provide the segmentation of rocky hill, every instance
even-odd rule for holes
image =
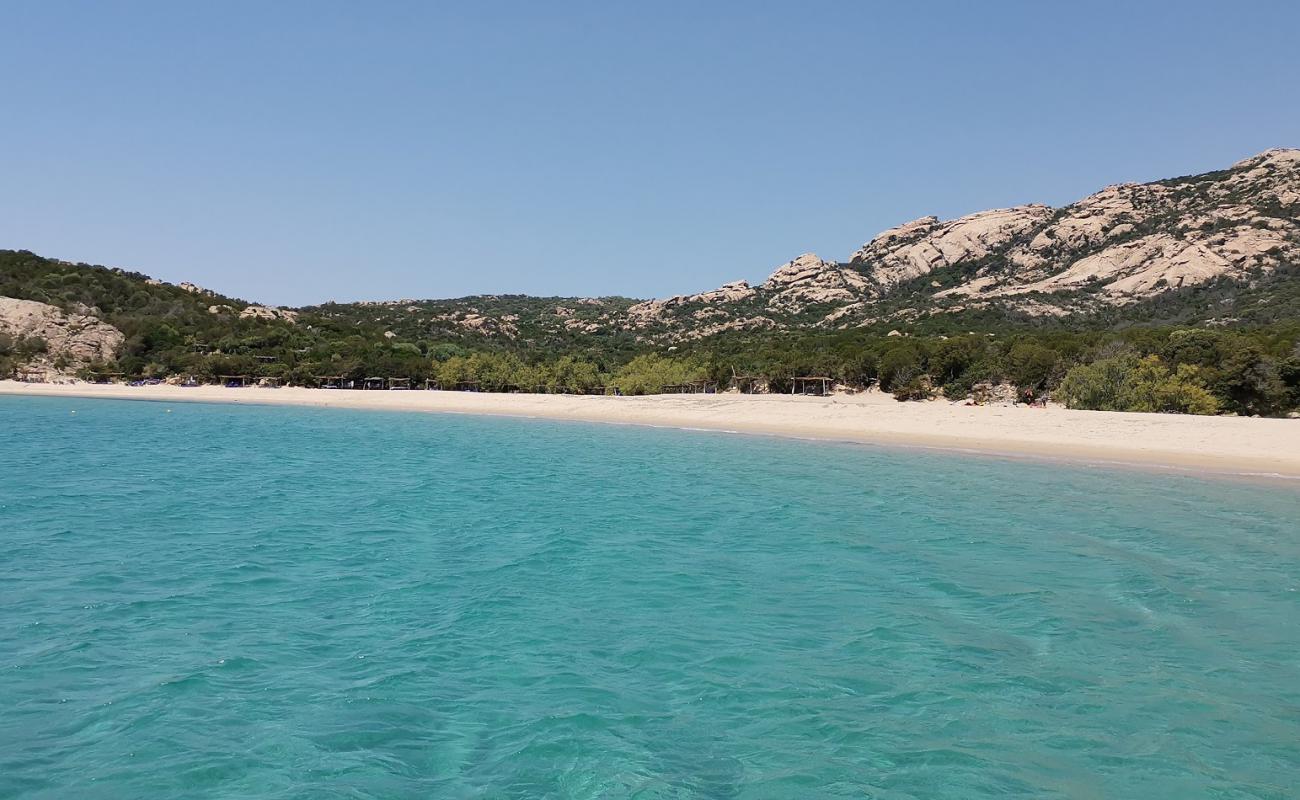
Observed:
[[[1148,183],[1111,186],[1059,209],[1035,204],[981,212],[945,222],[929,215],[880,233],[842,263],[804,254],[781,266],[758,286],[741,280],[707,292],[632,305],[618,324],[657,338],[694,338],[726,330],[789,327],[842,329],[878,325],[901,326],[928,317],[980,310],[1021,317],[1136,317],[1166,315],[1175,294],[1184,321],[1226,323],[1268,312],[1268,296],[1260,296],[1260,286],[1294,285],[1295,270],[1300,267],[1300,150],[1278,149],[1244,160],[1223,171]]]
[[[620,297],[576,298],[497,295],[450,299],[336,303],[293,309],[255,305],[187,283],[172,285],[129,271],[45,259],[25,251],[0,251],[0,298],[7,298],[0,329],[0,360],[62,375],[108,362],[129,373],[230,372],[308,369],[338,374],[367,364],[411,371],[418,360],[483,349],[626,360],[650,347],[716,344],[751,350],[766,332],[884,335],[891,332],[945,335],[1025,329],[1108,329],[1135,324],[1242,326],[1284,322],[1300,317],[1300,149],[1271,150],[1215,172],[1148,183],[1114,185],[1061,209],[1035,204],[985,211],[946,221],[930,215],[881,232],[842,262],[804,254],[779,266],[761,283],[738,281],[695,294],[643,301]]]
[[[929,215],[881,232],[842,262],[805,253],[780,266],[758,285],[740,280],[700,293],[638,302],[621,298],[532,298],[516,296],[326,305],[309,311],[345,321],[381,324],[397,332],[518,340],[522,344],[552,344],[584,337],[658,344],[700,339],[736,331],[873,328],[883,331],[926,323],[963,324],[971,319],[1104,326],[1124,321],[1194,324],[1269,323],[1294,310],[1300,288],[1300,149],[1275,149],[1244,160],[1225,170],[1149,183],[1113,185],[1061,209],[1037,204],[985,211],[946,221]]]

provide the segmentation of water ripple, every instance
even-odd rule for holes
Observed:
[[[877,798],[1279,798],[1292,796],[1300,769],[1300,495],[1293,491],[1164,476],[748,437],[504,419],[287,409],[82,402],[0,397],[0,598],[0,797],[390,798],[394,797]]]

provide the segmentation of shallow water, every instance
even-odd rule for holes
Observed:
[[[65,798],[571,797],[710,798],[1294,798],[1300,770],[1300,490],[1183,477],[715,434],[459,416],[0,397],[0,797]]]

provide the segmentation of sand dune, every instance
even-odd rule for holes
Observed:
[[[973,407],[945,402],[899,403],[887,395],[872,393],[826,398],[724,394],[621,397],[473,393],[432,391],[367,391],[202,387],[31,384],[0,380],[0,394],[195,402],[291,405],[395,411],[452,412],[720,430],[890,445],[919,446],[1002,454],[1181,468],[1203,471],[1300,479],[1300,421],[1292,420],[1077,411],[1060,408]]]

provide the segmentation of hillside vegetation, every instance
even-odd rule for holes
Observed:
[[[374,376],[480,390],[651,393],[705,380],[725,386],[737,374],[770,391],[790,391],[792,376],[824,376],[850,388],[876,384],[902,399],[976,396],[1004,383],[1025,399],[1046,394],[1079,408],[1281,415],[1300,406],[1300,151],[1278,149],[1206,175],[1111,187],[1064,209],[1030,206],[984,212],[944,223],[930,216],[879,234],[844,263],[801,255],[756,286],[740,281],[695,295],[647,301],[624,298],[544,298],[510,295],[337,304],[285,309],[257,305],[188,284],[174,286],[129,271],[46,259],[26,251],[0,251],[0,329],[0,374],[27,375],[117,373],[133,378],[191,377],[202,382],[234,375],[312,386],[325,377],[355,381]]]

